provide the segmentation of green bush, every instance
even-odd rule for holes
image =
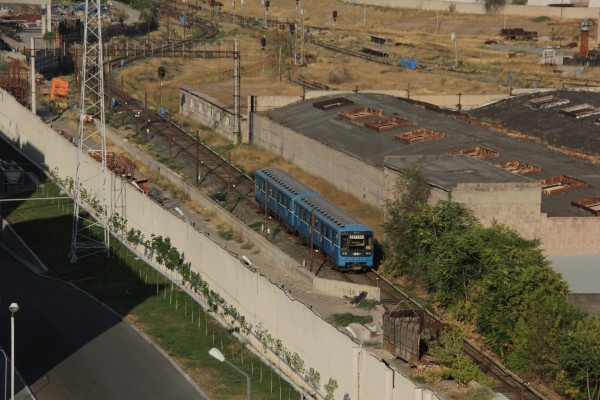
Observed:
[[[545,22],[549,20],[550,20],[550,18],[546,16],[540,16],[535,18],[534,19],[533,17],[532,22],[536,23],[540,23]],[[513,3],[514,5],[514,0]]]
[[[364,324],[371,323],[373,320],[371,316],[362,316],[356,315],[349,313],[343,313],[339,314],[333,314],[328,320],[335,325],[339,327],[344,327],[350,325],[351,323],[355,323]]]
[[[465,394],[465,400],[490,400],[495,398],[495,394],[490,388],[483,386],[479,386],[472,388],[468,389]]]

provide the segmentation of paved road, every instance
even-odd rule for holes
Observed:
[[[62,400],[79,399],[94,400],[143,399],[148,400],[205,399],[164,356],[120,318],[86,295],[66,283],[37,276],[22,266],[4,251],[0,249],[0,346],[10,350],[10,313],[7,308],[11,302],[18,302],[20,309],[16,316],[16,366],[38,400]],[[4,388],[4,379],[0,379],[0,394]]]

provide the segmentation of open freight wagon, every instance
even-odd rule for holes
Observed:
[[[416,307],[405,301],[401,301],[393,310],[387,311],[383,314],[383,344],[384,348],[397,357],[413,365],[418,365],[427,351],[429,342],[438,338],[441,330],[451,326],[437,321],[421,309]]]

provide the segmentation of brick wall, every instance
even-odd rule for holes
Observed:
[[[541,192],[539,183],[533,182],[531,183],[460,183],[452,191],[452,199],[469,207],[485,226],[490,226],[494,220],[511,227],[528,239],[540,238],[540,226]]]
[[[541,236],[543,248],[548,256],[559,256],[579,254],[593,254],[600,253],[600,218],[596,217],[549,217],[545,214],[541,214]]]

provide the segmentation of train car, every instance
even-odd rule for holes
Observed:
[[[274,168],[264,168],[256,172],[255,191],[256,201],[265,206],[265,190],[269,192],[267,207],[268,212],[275,216],[298,233],[300,237],[309,242],[312,233],[312,243],[315,248],[320,249],[323,254],[330,258],[339,269],[357,271],[373,268],[374,239],[373,230],[369,228],[285,172]]]
[[[296,201],[300,198],[304,197],[317,196],[317,193],[285,172],[275,168],[263,168],[255,172],[255,200],[264,206],[266,197],[265,192],[267,189],[269,193],[267,211],[290,227],[294,227],[296,223],[294,210]]]

